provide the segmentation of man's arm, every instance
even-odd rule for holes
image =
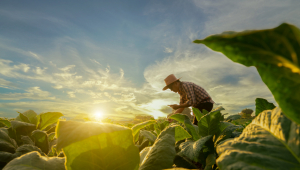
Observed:
[[[181,108],[177,109],[174,113],[174,114],[181,113],[183,112],[184,108]]]
[[[187,102],[186,103],[177,105],[178,104],[170,105],[169,106],[177,111],[176,112],[178,111],[176,110],[182,109],[181,112],[177,112],[180,113],[182,112],[184,108],[192,106]]]

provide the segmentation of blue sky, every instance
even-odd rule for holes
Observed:
[[[255,0],[251,1],[229,0],[202,0],[134,1],[36,1],[0,1],[0,117],[16,117],[18,113],[31,109],[38,113],[52,111],[62,112],[66,117],[91,116],[97,112],[101,112],[107,117],[117,119],[130,118],[137,114],[149,114],[156,117],[165,116],[172,111],[166,105],[180,102],[178,94],[161,90],[164,86],[164,78],[170,74],[174,74],[184,81],[191,81],[203,87],[209,92],[216,103],[223,106],[229,114],[235,114],[245,108],[255,109],[255,98],[261,97],[275,103],[273,96],[260,78],[254,67],[246,67],[231,61],[222,54],[214,52],[203,45],[193,44],[192,40],[204,38],[212,34],[216,34],[226,31],[237,31],[272,28],[284,22],[288,22],[300,27],[300,0]]]

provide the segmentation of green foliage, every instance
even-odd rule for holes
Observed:
[[[152,133],[150,131],[144,130],[140,130],[140,136],[143,137],[144,137],[153,144],[155,142],[156,138],[156,136]]]
[[[11,120],[12,129],[15,131],[16,135],[29,135],[32,131],[36,129],[36,126],[33,124],[28,123],[14,120],[12,122]]]
[[[30,152],[35,151],[39,152],[40,154],[44,156],[45,155],[38,147],[31,145],[25,144],[17,148],[15,153],[6,152],[4,151],[0,151],[0,168],[2,169],[7,163],[16,158],[22,155],[26,154]]]
[[[172,127],[175,127],[175,141],[177,142],[181,140],[188,139],[192,137],[184,128],[179,125],[175,125]]]
[[[11,125],[10,121],[4,118],[0,118],[0,124],[2,124],[7,127],[9,127],[7,128],[11,127]]]
[[[128,169],[137,170],[139,166],[139,153],[138,148],[134,145],[133,140],[132,130],[126,127],[112,124],[89,122],[60,121],[59,121],[57,127],[56,135],[57,137],[57,150],[62,149],[66,156],[66,167],[68,170],[81,169],[89,169],[91,170],[100,168],[109,170],[114,169]]]
[[[298,107],[300,102],[300,70],[299,66],[300,54],[300,31],[297,27],[285,23],[273,29],[248,31],[240,32],[239,33],[233,32],[210,36],[202,40],[195,40],[194,43],[201,43],[216,51],[221,52],[233,61],[248,66],[255,66],[263,81],[271,91],[274,97],[286,116],[300,124],[300,107]]]
[[[197,162],[201,161],[199,159],[200,155],[205,143],[212,138],[212,135],[208,135],[208,136],[203,137],[199,139],[196,141],[188,141],[181,144],[179,148],[180,150],[181,151],[177,154],[183,157],[187,157],[189,159],[193,161]]]
[[[205,112],[202,113],[208,113],[206,114],[200,118],[199,123],[198,121],[199,135],[201,136],[214,135],[219,129],[221,117],[221,112],[219,111],[214,111],[209,113]]]
[[[48,132],[54,131],[56,126],[55,124],[58,119],[63,114],[56,112],[50,112],[39,115],[37,115],[33,110],[29,110],[20,114],[14,119],[1,119],[1,123],[5,125],[8,128],[1,128],[0,133],[0,152],[3,157],[2,161],[0,161],[0,168],[4,167],[9,160],[16,158],[26,153],[34,151],[38,151],[42,155],[48,154],[52,146],[56,144],[55,132],[50,135],[51,139],[52,140],[48,139]],[[44,130],[39,129],[40,127]]]
[[[187,158],[192,161],[196,162],[200,162],[205,169],[211,169],[215,163],[213,163],[217,156],[216,151],[216,146],[223,141],[231,137],[232,137],[232,132],[236,129],[240,127],[228,122],[223,122],[224,118],[220,111],[225,109],[223,107],[219,107],[208,113],[205,109],[202,113],[197,108],[193,108],[194,113],[199,120],[198,125],[199,130],[195,132],[202,137],[197,140],[188,140],[180,144],[179,149],[178,155]],[[180,121],[183,122],[184,116],[180,115],[176,117],[172,115]]]
[[[174,163],[176,166],[177,167],[181,167],[180,169],[178,168],[175,169],[180,170],[184,168],[191,169],[197,169],[197,166],[193,164],[193,162],[184,157],[177,155],[176,155],[174,159]]]
[[[148,149],[144,148],[146,149],[146,153],[142,151],[145,156],[142,162],[139,170],[161,170],[172,167],[174,158],[176,154],[175,147],[175,127],[177,126],[169,126],[164,130],[162,131],[155,142],[151,148]]]
[[[33,170],[31,169],[40,170],[54,170],[52,169],[59,170],[65,170],[64,164],[65,160],[64,158],[60,158],[56,157],[49,158],[44,156],[42,156],[37,152],[35,151],[15,159],[9,162],[3,169],[4,170],[21,170],[19,169],[26,170]]]
[[[30,110],[26,111],[22,113],[19,112],[19,116],[15,118],[17,119],[16,120],[25,122],[33,124],[35,124],[36,126],[37,122],[37,112],[36,114],[33,110]]]
[[[34,130],[36,131],[33,131],[31,135],[34,140],[36,146],[40,148],[45,154],[48,154],[49,150],[48,136],[46,132],[44,131],[38,130]]]
[[[17,147],[14,141],[12,140],[14,139],[11,139],[5,130],[1,128],[0,131],[0,151],[11,152],[9,153],[14,153]]]
[[[132,130],[133,135],[135,143],[138,139],[138,137],[140,129],[141,129],[152,124],[156,123],[156,121],[154,120],[148,120],[150,121],[146,121],[135,125],[131,128]]]
[[[187,115],[179,114],[175,114],[171,116],[170,119],[173,119],[179,122],[184,124],[187,129],[188,133],[192,136],[194,140],[198,140],[200,137],[195,128],[191,122],[188,116]]]
[[[48,112],[46,113],[40,113],[42,114],[38,115],[39,119],[38,117],[38,123],[37,127],[41,130],[43,130],[49,126],[49,125],[53,125],[52,124],[57,122],[59,118],[63,116],[63,114],[59,112]]]
[[[241,169],[246,166],[249,169],[259,169],[262,167],[269,169],[299,169],[300,165],[300,126],[286,117],[278,107],[272,110],[266,110],[262,112],[253,120],[251,124],[247,126],[239,137],[227,141],[217,147],[218,156],[217,163],[220,169]]]
[[[231,122],[232,120],[236,120],[241,118],[241,115],[235,114],[236,115],[231,115],[226,118],[225,121]]]
[[[23,144],[35,145],[35,144],[29,136],[21,136],[21,141],[22,139]]]
[[[276,106],[272,103],[268,102],[266,99],[260,98],[256,98],[255,102],[256,104],[256,108],[255,112],[256,116],[260,113],[265,110],[273,110]]]

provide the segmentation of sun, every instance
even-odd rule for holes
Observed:
[[[101,121],[101,120],[103,117],[103,113],[99,111],[97,111],[94,115],[95,120],[100,121]]]

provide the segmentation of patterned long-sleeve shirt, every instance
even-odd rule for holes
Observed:
[[[180,100],[180,105],[188,103],[190,105],[194,107],[196,107],[198,104],[207,102],[214,103],[215,103],[212,99],[210,95],[201,87],[191,82],[181,82],[181,84],[179,88]]]

